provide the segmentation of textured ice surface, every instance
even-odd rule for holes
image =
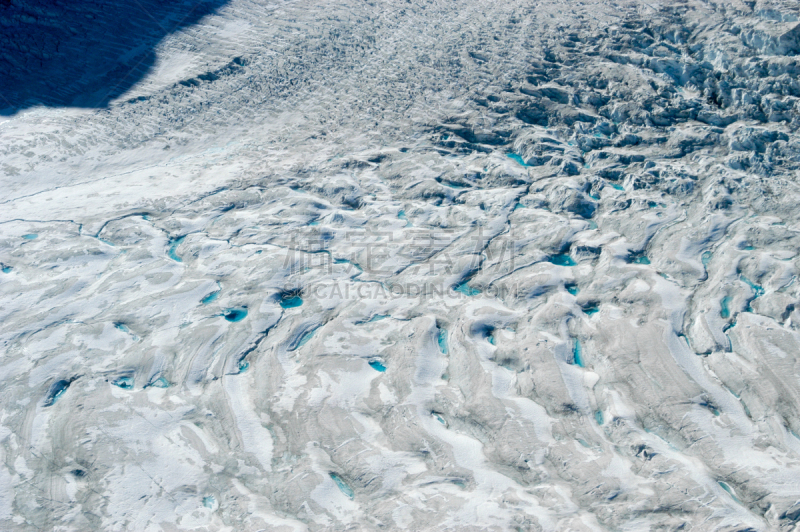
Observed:
[[[153,29],[131,60],[147,56],[146,69],[80,108],[26,107],[0,121],[0,530],[793,530],[800,521],[800,290],[798,277],[800,136],[800,7],[790,1],[550,1],[266,2],[236,0],[204,6],[199,24]],[[123,72],[99,63],[69,76],[14,88],[11,105],[47,85],[53,104],[79,99],[93,72]],[[53,11],[29,2],[11,2],[39,15],[24,24],[58,20]],[[52,52],[49,40],[34,56]],[[19,19],[2,16],[1,29]]]

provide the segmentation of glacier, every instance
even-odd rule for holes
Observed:
[[[759,531],[800,529],[800,187],[800,5],[788,0],[543,0],[267,1],[59,3],[14,0],[0,4],[0,183],[0,527],[4,530],[425,530],[616,531],[665,530]]]

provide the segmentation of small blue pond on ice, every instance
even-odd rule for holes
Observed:
[[[208,294],[200,300],[201,304],[206,305],[216,300],[220,293],[220,290],[218,290]]]
[[[338,474],[332,472],[328,474],[335,483],[341,492],[346,496],[351,499],[354,497],[354,492],[341,478]]]
[[[280,302],[280,306],[285,309],[294,308],[301,306],[304,303],[301,297],[295,295],[295,296],[288,295],[281,298]]]
[[[178,262],[182,262],[182,260],[176,253],[177,247],[182,243],[186,236],[182,236],[175,239],[171,239],[169,243],[170,245],[168,252],[168,256],[172,259]]]
[[[246,308],[231,308],[224,311],[223,316],[227,321],[232,322],[237,322],[241,321],[246,317],[248,313]]]
[[[170,386],[170,382],[165,378],[162,376],[157,379],[149,384],[145,386],[145,388],[149,387],[162,388],[167,388]]]
[[[722,481],[717,482],[723,490],[724,489],[736,502],[741,504],[741,502],[736,496],[734,492],[730,486],[726,483]]]
[[[60,380],[55,382],[51,385],[44,403],[44,406],[52,406],[65,392],[70,385],[70,381],[64,380]]]
[[[397,217],[402,220],[406,221],[406,227],[408,227],[412,225],[410,221],[408,221],[405,211],[405,210],[400,209],[398,213]]]
[[[461,293],[467,296],[474,296],[479,294],[482,292],[478,289],[476,289],[469,286],[466,280],[460,284],[454,287],[454,291]]]
[[[513,153],[508,153],[507,156],[519,164],[524,167],[529,167],[529,165],[525,163],[521,156],[517,154],[512,152]]]
[[[370,367],[374,369],[379,372],[385,372],[386,368],[380,361],[376,360],[373,360],[369,362]]]
[[[440,350],[443,354],[447,354],[448,350],[447,337],[447,331],[444,329],[440,329],[438,335],[438,343]]]
[[[749,302],[746,310],[749,312],[753,312],[751,304],[753,300],[763,295],[764,291],[763,287],[754,283],[744,276],[740,274],[740,279],[746,284],[750,287],[753,292],[753,297]]]
[[[564,286],[566,287],[564,288],[568,291],[567,292],[574,296],[578,294],[579,293],[579,289],[577,285],[572,284],[568,284]]]
[[[583,312],[588,315],[592,315],[598,312],[599,312],[599,307],[598,303],[594,302],[590,302],[581,307],[583,311]]]
[[[574,260],[567,254],[558,254],[550,257],[549,262],[556,265],[563,266],[575,266],[576,264]]]
[[[730,317],[730,311],[729,306],[732,299],[730,296],[724,296],[721,301],[721,306],[720,317],[726,319]]]
[[[133,378],[128,376],[122,376],[112,381],[112,384],[122,389],[129,390],[133,388],[134,382]]]
[[[584,362],[582,358],[582,351],[580,341],[576,339],[574,342],[573,351],[573,360],[574,364],[580,367],[585,367]]]
[[[299,348],[305,345],[314,335],[318,328],[318,327],[304,334],[302,338],[299,341],[296,347],[297,348]]]
[[[762,296],[764,294],[764,290],[761,286],[756,284],[751,281],[746,277],[742,275],[740,279],[751,288],[754,293],[755,298]]]

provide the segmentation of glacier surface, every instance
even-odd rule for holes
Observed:
[[[56,62],[44,41],[32,76],[5,78],[0,123],[0,527],[4,530],[730,530],[796,530],[800,521],[800,188],[800,6],[790,0],[577,0],[235,1],[209,3],[185,21],[166,8],[148,13],[156,22],[140,48],[77,35],[103,3],[77,3],[74,27],[23,0],[2,4],[3,48],[28,25],[64,24],[65,43],[88,43],[85,68]]]

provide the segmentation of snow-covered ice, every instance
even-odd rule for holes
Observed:
[[[339,2],[233,0],[209,3],[181,21],[170,8],[152,12],[159,26],[120,62],[145,62],[102,94],[98,90],[119,74],[116,64],[59,65],[64,79],[4,80],[0,134],[0,530],[795,530],[800,524],[800,188],[800,6],[788,0],[555,0],[492,2],[430,0]],[[0,5],[1,45],[26,24],[50,24],[60,8],[23,0]],[[83,12],[54,37],[72,47],[91,20]],[[63,51],[43,43],[33,74],[47,76]],[[102,44],[86,58],[109,56]]]

